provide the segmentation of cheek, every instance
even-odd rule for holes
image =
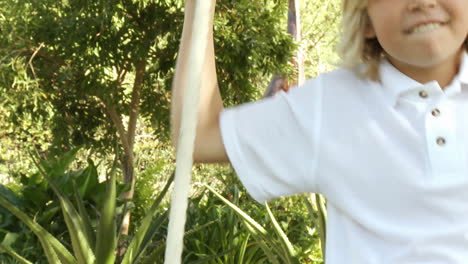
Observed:
[[[388,28],[380,28],[378,32],[377,33],[377,39],[380,45],[385,52],[391,56],[396,57],[407,56],[406,52],[408,50],[404,48],[405,43],[403,39],[402,39],[396,34],[395,33],[394,29]]]
[[[448,10],[450,17],[454,18],[458,18],[460,22],[460,28],[466,32],[468,35],[468,15],[466,11],[468,10],[468,0],[446,0],[446,3],[447,7],[452,7]]]
[[[463,20],[462,25],[462,30],[466,31],[465,32],[465,35],[468,34],[468,16],[467,14],[463,14],[462,16]],[[467,7],[464,8],[467,8],[463,10],[468,10],[468,4]]]
[[[396,33],[397,29],[390,24],[383,24],[381,25],[376,25],[375,29],[376,35],[377,38],[379,42],[384,48],[389,46],[393,46],[397,44],[398,42],[398,36]]]
[[[397,15],[391,14],[391,9],[389,9],[389,12],[384,12],[380,10],[379,11],[375,10],[374,12],[370,12],[370,16],[371,24],[373,24],[370,27],[372,30],[368,32],[372,32],[374,36],[381,38],[388,35],[392,36],[399,31],[398,24],[399,26],[400,22]]]

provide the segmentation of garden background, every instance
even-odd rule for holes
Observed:
[[[0,3],[0,263],[60,263],[162,263],[167,229],[171,177],[175,162],[170,139],[169,113],[171,84],[183,22],[183,0],[7,0]],[[325,202],[317,195],[303,195],[271,201],[267,206],[252,201],[228,165],[195,165],[192,190],[190,195],[183,256],[184,263],[323,263]],[[303,54],[306,77],[311,78],[322,72],[332,70],[337,59],[333,51],[338,35],[340,0],[218,0],[215,18],[215,47],[219,83],[225,105],[229,106],[260,99],[273,76],[286,75],[293,82],[298,70],[295,58],[299,52]],[[290,2],[300,6],[302,41],[295,41],[287,31]]]

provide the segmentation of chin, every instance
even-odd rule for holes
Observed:
[[[417,66],[415,67],[428,68],[438,66],[442,64],[453,62],[454,63],[458,63],[459,59],[461,53],[459,52],[447,53],[446,51],[444,52],[428,52],[419,56],[415,57],[416,56],[409,56],[410,59],[404,59],[403,62],[410,65]]]

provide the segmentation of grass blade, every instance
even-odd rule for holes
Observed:
[[[251,225],[251,226],[262,234],[267,235],[268,235],[268,233],[264,228],[248,215],[235,205],[221,195],[208,185],[204,184],[204,186],[214,194],[239,215],[241,216],[241,218]]]
[[[33,264],[33,263],[29,261],[20,255],[15,251],[11,248],[0,244],[0,250],[2,250],[4,251],[18,261],[19,263],[24,264]]]
[[[84,205],[84,202],[77,187],[75,183],[73,183],[74,197],[74,199],[76,202],[78,210],[78,213],[82,216],[84,227],[86,234],[86,235],[89,239],[90,247],[93,248],[95,247],[95,240],[93,239],[93,235],[94,233],[89,215]]]
[[[147,231],[145,235],[145,237],[132,263],[140,263],[141,258],[143,258],[145,254],[144,254],[146,250],[150,245],[152,239],[158,234],[159,230],[163,225],[164,223],[168,222],[169,216],[169,212],[166,212],[160,216],[155,220],[152,223],[150,227]]]
[[[269,242],[269,247],[261,247],[265,250],[267,249],[273,252],[281,252],[281,246],[278,246],[273,237],[257,222],[239,208],[221,195],[212,188],[206,184],[203,185],[214,194],[239,215],[241,220],[247,226],[249,230],[257,241],[257,242],[262,243]],[[253,234],[252,231],[256,231]]]
[[[68,229],[72,243],[73,251],[78,262],[83,264],[94,263],[95,259],[94,253],[91,248],[90,245],[91,238],[87,236],[85,226],[82,218],[68,198],[64,196],[54,182],[48,175],[44,169],[32,154],[32,159],[39,171],[48,182],[50,186],[58,198],[61,206],[64,219]],[[70,163],[71,156],[59,161],[62,167],[60,167],[60,171]],[[58,170],[56,167],[54,170]]]
[[[116,163],[114,163],[113,167],[110,173],[110,177],[107,182],[107,188],[106,195],[102,209],[101,213],[100,222],[98,228],[96,247],[96,257],[97,263],[102,264],[113,264],[115,260],[115,251],[117,243],[117,239],[115,218],[116,198]]]
[[[244,221],[244,224],[248,230],[252,235],[269,260],[272,264],[280,264],[277,257],[272,248],[271,248],[266,244],[264,239],[263,236],[259,235],[258,231],[254,228],[248,223]]]
[[[0,205],[9,211],[21,220],[25,224],[30,228],[33,233],[37,236],[44,250],[49,263],[76,264],[76,260],[64,246],[54,237],[41,226],[32,220],[32,219],[1,196],[0,197]]]
[[[89,243],[89,239],[86,237],[86,233],[82,218],[78,213],[69,200],[62,196],[59,197],[62,210],[67,227],[71,238],[72,244],[73,249],[79,263],[87,264],[94,263],[95,257]]]
[[[239,254],[238,252],[239,260],[239,264],[245,263],[244,262],[245,254],[247,250],[248,242],[251,235],[249,234],[247,234],[247,236],[242,243],[239,249]]]
[[[315,194],[316,200],[318,204],[319,219],[320,227],[320,233],[322,250],[322,254],[324,259],[325,259],[326,245],[326,231],[327,213],[323,197],[319,194]]]
[[[298,263],[297,259],[294,258],[298,255],[295,251],[293,246],[284,232],[277,221],[267,203],[265,203],[265,206],[268,214],[274,226],[274,228],[277,234],[280,238],[281,244],[285,254],[280,255],[285,257],[286,264],[287,263]]]
[[[235,248],[231,248],[231,249],[221,252],[205,258],[204,259],[200,259],[196,261],[190,262],[190,264],[199,264],[208,263],[210,262],[218,259],[235,251],[237,249]]]
[[[164,254],[165,247],[166,243],[163,241],[152,250],[150,255],[145,258],[141,263],[143,264],[147,264],[162,263],[161,259]]]
[[[174,172],[160,193],[146,214],[138,231],[132,240],[123,259],[122,264],[130,264],[134,262],[134,261],[148,245],[148,243],[143,243],[147,236],[147,232],[150,228],[153,222],[154,215],[159,207],[162,200],[167,193],[174,179]]]
[[[308,198],[304,196],[304,200],[306,204],[309,214],[314,220],[319,233],[321,250],[322,254],[322,258],[325,259],[326,247],[326,217],[327,219],[325,204],[324,206],[323,200],[319,194],[311,194]]]

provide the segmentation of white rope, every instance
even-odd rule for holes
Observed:
[[[208,37],[209,32],[210,12],[212,0],[196,0],[192,31],[192,40],[189,52],[188,69],[188,79],[183,81],[184,94],[182,114],[176,159],[176,172],[171,204],[167,243],[165,254],[165,264],[180,264],[181,260],[183,245],[183,238],[185,229],[186,215],[191,178],[191,171],[193,164],[193,155],[196,129],[200,86],[202,70],[205,57]]]

